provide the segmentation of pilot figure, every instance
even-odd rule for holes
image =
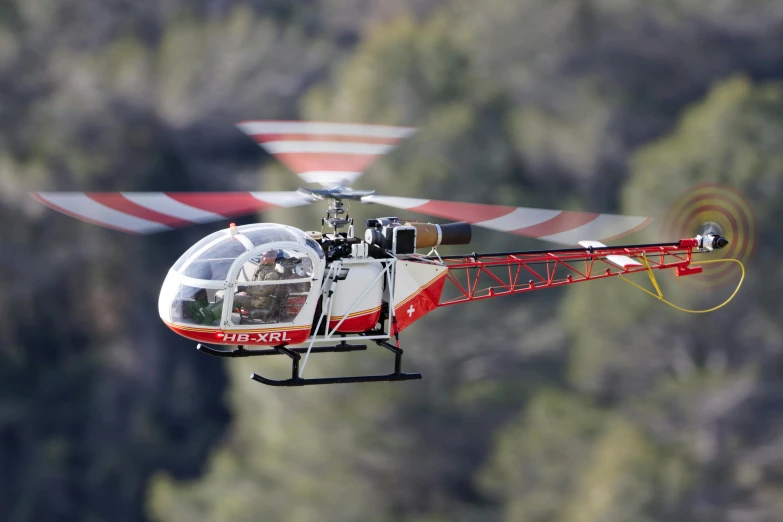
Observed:
[[[240,307],[251,311],[250,315],[253,319],[260,312],[268,322],[276,322],[279,311],[279,301],[285,285],[253,285],[246,287],[245,292],[237,294],[234,298],[234,307]],[[281,279],[281,270],[276,262],[278,250],[270,250],[263,253],[258,267],[253,277],[253,281],[276,281]]]

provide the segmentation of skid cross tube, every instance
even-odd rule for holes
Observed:
[[[679,242],[611,247],[597,247],[498,253],[473,254],[458,256],[442,256],[442,262],[448,269],[446,286],[437,307],[447,306],[494,297],[568,285],[580,282],[616,277],[652,270],[675,269],[679,277],[702,272],[700,267],[690,267],[693,253],[698,253],[698,241],[694,239],[684,239]],[[619,258],[623,259],[624,266],[617,262]]]

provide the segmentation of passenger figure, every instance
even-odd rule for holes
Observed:
[[[222,315],[222,308],[223,304],[222,300],[214,303],[209,302],[206,289],[200,289],[194,295],[194,301],[185,301],[183,312],[185,317],[191,318],[196,324],[209,325],[218,325]]]

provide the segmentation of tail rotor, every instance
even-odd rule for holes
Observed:
[[[706,241],[709,250],[721,250],[711,255],[710,259],[731,258],[746,263],[752,258],[755,251],[758,233],[751,205],[743,195],[732,187],[722,184],[710,183],[695,186],[678,198],[671,206],[662,222],[661,233],[666,238],[699,236],[713,239]],[[731,262],[704,266],[704,277],[688,278],[688,283],[707,289],[716,288],[737,280],[739,268]]]

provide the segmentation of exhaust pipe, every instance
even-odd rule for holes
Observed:
[[[438,224],[415,222],[406,222],[405,226],[412,226],[416,228],[416,249],[444,245],[464,245],[469,244],[472,238],[472,229],[470,223],[464,221],[440,225]]]

